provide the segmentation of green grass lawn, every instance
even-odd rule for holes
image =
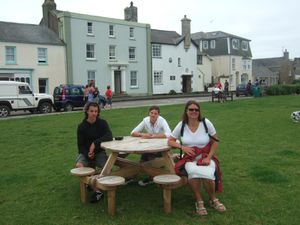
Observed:
[[[154,185],[143,187],[133,184],[121,187],[117,190],[117,213],[114,218],[108,217],[106,200],[96,204],[84,204],[80,203],[79,179],[70,175],[70,170],[74,165],[74,160],[77,155],[76,138],[77,125],[83,118],[83,112],[8,120],[0,120],[0,224],[9,224],[22,225],[37,224],[42,225],[51,224],[118,224],[122,225],[145,224],[207,224],[216,225],[220,224],[263,225],[300,225],[300,169],[300,124],[291,122],[290,116],[291,112],[300,110],[300,96],[278,96],[227,102],[223,104],[215,103],[201,103],[202,114],[213,122],[221,141],[219,145],[218,155],[222,165],[224,192],[218,196],[227,208],[226,213],[221,214],[212,209],[207,207],[209,215],[205,217],[199,217],[194,214],[194,204],[191,192],[187,186],[179,188],[173,191],[172,215],[164,215],[163,210],[162,190]],[[114,136],[129,135],[133,127],[147,114],[148,107],[105,110],[100,114],[110,123]],[[161,106],[161,115],[166,118],[172,130],[181,118],[184,105]],[[208,196],[203,192],[206,201]]]

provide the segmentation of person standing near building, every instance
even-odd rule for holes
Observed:
[[[107,89],[105,93],[107,101],[106,108],[112,108],[112,92],[110,88],[110,84],[109,86],[108,84]]]

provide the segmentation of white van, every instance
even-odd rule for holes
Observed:
[[[0,118],[5,117],[9,115],[11,111],[23,110],[27,110],[33,113],[33,112],[48,113],[52,112],[53,102],[53,96],[46,94],[36,94],[31,91],[30,86],[26,83],[22,82],[8,81],[0,81]]]

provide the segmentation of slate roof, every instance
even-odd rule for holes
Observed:
[[[0,21],[0,41],[3,42],[10,42],[21,43],[36,44],[59,45],[64,45],[63,43],[53,31],[44,26],[29,24],[14,23],[8,22],[4,22]]]
[[[273,77],[271,76],[277,77],[278,75],[277,73],[271,70],[267,67],[262,65],[259,61],[252,60],[252,74],[256,76]]]
[[[154,43],[167,44],[172,45],[176,45],[180,43],[184,38],[184,36],[179,35],[177,32],[173,31],[169,31],[161,30],[151,29],[151,42]]]
[[[196,40],[199,39],[211,39],[222,38],[233,37],[244,40],[250,41],[250,40],[245,38],[228,33],[221,31],[213,31],[211,32],[199,32],[191,34],[191,37]]]
[[[276,72],[278,72],[283,61],[284,61],[283,57],[278,57],[274,58],[270,58],[254,59],[252,60],[253,66],[254,67],[263,67],[267,68],[271,71]]]

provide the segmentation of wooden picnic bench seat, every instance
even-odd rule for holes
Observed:
[[[171,213],[171,193],[172,189],[176,188],[182,185],[181,181],[181,177],[177,176],[179,175],[171,174],[164,174],[162,175],[158,175],[153,178],[153,181],[163,188],[163,194],[164,208],[164,212],[167,214]]]
[[[86,186],[89,182],[89,176],[95,174],[95,169],[88,167],[81,167],[79,168],[75,168],[71,169],[70,173],[75,176],[79,177],[80,179],[80,194],[81,200],[84,204],[85,203],[87,202],[87,195]]]
[[[124,178],[120,176],[103,176],[105,177],[98,178],[96,182],[98,183],[96,184],[99,189],[107,191],[108,213],[110,215],[115,215],[116,204],[115,203],[115,197],[116,193],[115,192],[118,186],[121,185],[125,184],[125,178]]]

